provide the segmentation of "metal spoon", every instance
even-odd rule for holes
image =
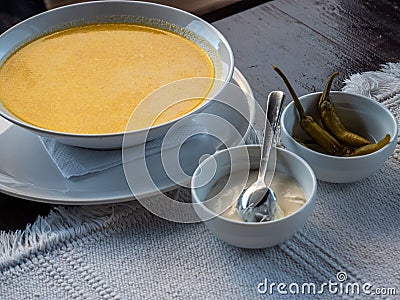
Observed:
[[[265,183],[265,175],[266,175],[272,146],[276,143],[276,134],[280,116],[281,115],[284,93],[280,91],[273,91],[268,95],[267,104],[267,116],[265,121],[264,138],[261,148],[261,157],[258,176],[257,180],[246,189],[242,191],[237,203],[238,212],[241,218],[247,222],[264,222],[269,221],[283,217],[283,212],[277,203],[276,196],[272,189]],[[268,129],[270,124],[272,132]]]

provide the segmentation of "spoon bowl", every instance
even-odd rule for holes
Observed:
[[[277,204],[276,196],[274,192],[271,188],[267,186],[261,187],[253,184],[248,188],[243,191],[238,201],[238,206],[240,202],[241,207],[238,207],[238,211],[243,220],[247,222],[264,222],[269,221],[283,217],[283,212]],[[251,204],[258,202],[257,204],[253,205]]]

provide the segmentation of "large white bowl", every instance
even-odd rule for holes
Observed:
[[[210,24],[194,15],[178,9],[154,3],[130,1],[94,1],[66,6],[45,12],[30,18],[16,25],[0,35],[0,65],[17,49],[28,42],[45,34],[70,27],[87,24],[111,22],[116,23],[131,23],[147,25],[163,29],[171,30],[190,39],[199,45],[208,53],[214,64],[216,77],[218,79],[211,89],[208,98],[213,98],[220,93],[226,83],[230,81],[233,73],[234,63],[232,51],[225,37]],[[121,148],[124,132],[108,134],[78,134],[59,132],[48,130],[32,125],[17,118],[0,103],[0,115],[12,122],[28,129],[41,136],[53,138],[62,143],[89,148]],[[130,146],[142,143],[146,140],[150,140],[162,136],[177,119],[166,123],[146,129],[127,132]],[[200,112],[209,102],[205,101],[204,103],[188,114]]]
[[[280,219],[264,223],[242,222],[229,219],[219,215],[209,209],[204,203],[206,197],[214,185],[222,178],[232,172],[244,170],[248,167],[247,159],[249,159],[251,169],[257,169],[259,165],[260,153],[260,145],[251,145],[249,146],[239,146],[227,149],[217,153],[203,161],[196,170],[193,175],[192,184],[192,201],[196,212],[201,219],[204,220],[206,226],[216,237],[229,244],[244,248],[261,248],[270,247],[282,243],[290,238],[301,229],[307,219],[311,216],[315,206],[317,185],[316,178],[311,168],[305,161],[295,154],[283,149],[278,148],[276,152],[277,153],[276,170],[283,172],[294,178],[303,190],[306,197],[306,202],[300,209],[293,213]],[[216,170],[214,176],[211,176],[211,170]],[[201,182],[208,182],[202,186]]]
[[[383,164],[393,152],[397,143],[398,133],[398,126],[395,118],[388,109],[376,101],[363,96],[344,92],[338,92],[332,91],[330,94],[339,116],[346,127],[350,130],[372,141],[376,141],[382,139],[386,134],[390,134],[391,138],[389,144],[377,151],[367,155],[352,157],[341,157],[323,154],[319,152],[312,150],[302,145],[295,140],[294,136],[298,137],[309,138],[299,124],[299,116],[293,102],[288,105],[283,111],[281,119],[281,140],[287,149],[297,154],[306,160],[313,169],[318,179],[329,182],[338,183],[343,183],[357,181],[374,174]],[[317,108],[317,101],[322,93],[311,93],[303,96],[299,98],[307,114],[311,115],[317,122],[321,123]]]

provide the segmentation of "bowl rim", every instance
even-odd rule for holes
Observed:
[[[389,115],[391,120],[394,125],[395,129],[395,134],[390,137],[389,143],[380,149],[371,153],[358,156],[336,156],[323,153],[314,150],[306,147],[296,141],[288,130],[285,125],[285,119],[288,113],[289,108],[294,106],[294,102],[292,101],[285,107],[282,113],[280,124],[280,129],[287,137],[304,151],[305,151],[314,155],[319,155],[326,158],[333,159],[349,160],[350,161],[355,160],[366,159],[372,156],[377,155],[384,151],[389,147],[397,140],[398,134],[398,123],[396,119],[389,109],[379,102],[373,99],[360,94],[353,93],[341,91],[331,91],[330,94],[334,96],[336,95],[353,96],[360,98],[379,107]],[[323,93],[321,92],[313,92],[301,96],[299,99],[301,101],[310,97],[314,97]]]
[[[309,164],[301,157],[295,153],[283,148],[277,147],[276,146],[276,150],[294,158],[301,162],[311,175],[312,191],[311,189],[310,197],[305,201],[304,205],[294,212],[290,214],[279,219],[266,222],[247,222],[234,220],[224,217],[220,214],[217,214],[211,210],[201,201],[197,195],[196,190],[193,186],[194,176],[192,178],[191,185],[192,201],[199,205],[203,209],[214,216],[208,220],[219,219],[231,223],[240,225],[251,226],[266,226],[266,224],[277,224],[281,222],[285,222],[287,220],[294,217],[301,212],[311,205],[313,205],[317,196],[317,181],[316,176],[313,170]],[[219,151],[214,154],[210,156],[202,162],[198,166],[193,174],[196,174],[202,165],[210,160],[215,159],[215,156],[220,155],[224,152],[231,150],[235,150],[237,148],[254,148],[252,149],[260,148],[260,145],[254,144],[252,145],[243,145],[232,147]]]
[[[151,7],[159,7],[185,15],[189,16],[195,20],[199,21],[209,27],[223,43],[227,49],[229,59],[231,62],[226,76],[227,80],[217,80],[222,81],[222,85],[213,97],[213,98],[206,98],[197,106],[192,110],[181,116],[173,119],[167,122],[141,129],[135,130],[106,133],[75,133],[59,131],[43,128],[32,124],[19,118],[9,111],[9,115],[0,110],[0,116],[13,123],[24,128],[49,136],[53,135],[57,137],[84,138],[93,139],[119,137],[129,134],[143,134],[152,130],[156,130],[162,127],[170,126],[183,117],[199,112],[210,104],[213,99],[219,95],[226,86],[232,79],[235,68],[235,65],[233,51],[228,41],[222,33],[214,26],[210,23],[192,13],[185,11],[181,9],[163,4],[142,1],[120,0],[101,0],[97,1],[91,1],[71,4],[55,8],[39,13],[19,22],[8,29],[0,35],[0,40],[10,32],[23,25],[43,16],[50,15],[55,11],[67,10],[73,7],[94,6],[122,4],[131,5],[141,5]],[[194,77],[197,78],[209,78],[207,77]],[[47,35],[39,35],[37,38]],[[26,43],[19,46],[21,47],[27,44]],[[10,55],[16,51],[15,49]],[[217,78],[213,77],[213,81]]]

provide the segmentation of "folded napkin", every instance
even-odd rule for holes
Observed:
[[[75,176],[81,176],[87,174],[105,170],[113,167],[122,164],[122,149],[112,150],[100,150],[88,149],[62,144],[53,139],[49,138],[40,137],[41,142],[49,155],[63,176],[68,179]],[[137,146],[129,152],[131,161],[159,153],[164,142],[164,150],[180,144],[195,134],[202,133],[207,133],[207,129],[201,125],[188,127],[180,127],[172,137],[165,141],[163,137],[152,140],[146,143],[146,147],[145,154],[143,154],[143,146]]]
[[[53,139],[40,137],[41,142],[49,155],[63,176],[68,179],[72,177],[85,175],[86,174],[102,171],[113,167],[122,164],[122,150],[98,150],[88,149],[62,144]],[[175,134],[169,136],[169,139],[164,141],[163,137],[147,142],[145,152],[143,155],[143,146],[135,146],[130,152],[130,161],[160,153],[162,144],[165,150],[181,144],[187,139],[195,134],[204,133],[208,133],[208,129],[201,125],[187,127],[183,126],[176,130]],[[254,144],[258,143],[258,133],[252,129],[246,138],[246,144]]]
[[[101,171],[115,166],[121,164],[121,150],[113,150],[105,151],[86,149],[62,144],[53,139],[49,138],[40,137],[41,142],[49,155],[61,173],[66,178],[70,178],[74,176],[79,176],[94,172]]]

